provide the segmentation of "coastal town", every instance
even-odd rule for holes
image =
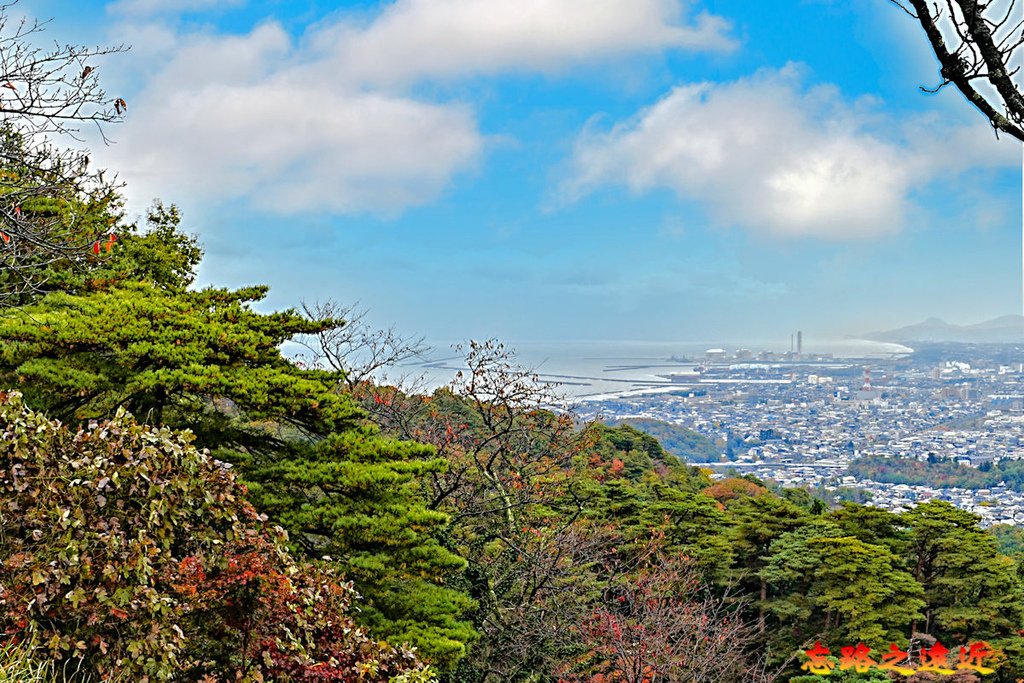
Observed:
[[[749,474],[785,487],[799,487],[856,500],[898,512],[930,499],[944,500],[980,516],[984,525],[1024,524],[1024,491],[1011,483],[996,481],[984,487],[892,482],[857,473],[855,463],[906,460],[987,471],[1004,461],[1024,459],[1024,366],[1011,360],[1020,357],[1016,347],[1008,345],[933,344],[887,358],[835,358],[823,355],[755,353],[745,349],[710,349],[700,357],[662,374],[673,386],[648,393],[637,391],[582,402],[581,413],[613,421],[659,421],[698,432],[719,448],[720,456],[693,463],[712,469],[717,476]]]

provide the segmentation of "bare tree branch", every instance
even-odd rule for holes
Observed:
[[[745,621],[742,616],[743,601],[727,586],[722,593],[705,583],[700,572],[687,557],[666,555],[654,543],[626,566],[610,566],[603,601],[573,630],[586,646],[585,655],[563,667],[560,679],[568,683],[581,683],[598,680],[638,683],[657,681],[685,681],[695,683],[768,683],[780,679],[788,661],[777,667],[770,667],[765,656],[756,650],[760,642],[756,626]]]
[[[940,64],[941,84],[935,88],[921,88],[927,92],[936,92],[949,84],[955,85],[962,95],[986,117],[997,133],[1004,133],[1024,142],[1024,98],[1020,86],[1012,77],[1018,72],[1009,66],[1024,38],[1020,33],[1022,24],[1018,22],[1010,29],[1002,33],[1016,5],[1016,0],[1011,0],[1002,18],[993,19],[988,15],[998,3],[984,4],[975,0],[946,0],[946,11],[924,0],[889,0],[920,23]],[[983,78],[994,88],[994,94],[983,94],[974,84]],[[950,48],[944,36],[955,36],[960,45]]]
[[[297,339],[298,343],[310,352],[312,366],[327,368],[342,373],[350,390],[361,384],[373,380],[380,383],[386,380],[385,372],[413,359],[422,359],[430,350],[423,337],[406,337],[399,334],[394,327],[383,329],[372,326],[367,319],[368,312],[357,305],[342,305],[334,301],[328,300],[324,302],[302,303],[302,309],[306,316],[315,320],[336,320],[339,324],[317,334]],[[400,378],[396,384],[403,384],[406,378]]]
[[[94,220],[98,212],[113,215],[121,184],[101,171],[91,170],[88,151],[56,147],[54,140],[64,138],[79,144],[83,141],[82,124],[95,127],[104,143],[108,143],[103,126],[121,121],[127,107],[125,100],[108,96],[98,82],[100,58],[125,51],[126,46],[90,47],[58,44],[45,48],[33,44],[48,22],[12,19],[11,10],[15,2],[0,4],[0,305],[10,305],[45,289],[49,271],[56,267],[74,268],[87,266],[96,256],[100,242],[111,230],[113,225]]]

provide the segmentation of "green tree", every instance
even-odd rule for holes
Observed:
[[[443,667],[451,666],[466,654],[466,646],[476,635],[469,623],[458,618],[475,605],[465,594],[444,586],[464,569],[467,561],[442,546],[433,532],[447,525],[448,515],[428,508],[420,493],[420,480],[429,474],[443,471],[445,465],[429,446],[380,438],[371,427],[363,426],[333,433],[320,440],[290,442],[272,458],[246,458],[238,453],[216,452],[240,463],[254,504],[292,532],[292,541],[310,557],[327,558],[342,565],[365,599],[359,619],[378,637],[397,643],[407,642],[416,645],[434,662]]]
[[[840,507],[829,514],[829,518],[841,528],[845,535],[853,536],[865,543],[884,546],[899,557],[905,557],[908,550],[908,535],[902,524],[900,516],[880,508],[844,502]]]
[[[997,540],[1001,552],[1017,559],[1019,564],[1021,559],[1024,559],[1024,528],[1018,526],[1004,525],[992,526],[989,531]]]
[[[718,461],[722,454],[722,449],[718,448],[711,440],[699,433],[681,426],[658,420],[648,419],[635,419],[631,418],[618,423],[631,426],[657,439],[661,446],[667,451],[685,461],[698,462]]]
[[[694,566],[705,572],[708,579],[723,581],[733,560],[732,548],[726,535],[730,525],[730,519],[718,506],[714,500],[700,493],[692,493],[664,483],[656,483],[649,486],[643,513],[638,518],[637,539],[650,538],[652,530],[658,530],[663,534],[664,544],[667,552],[681,553],[691,558]]]
[[[734,525],[729,529],[729,537],[735,557],[734,568],[742,586],[746,587],[756,597],[758,608],[758,627],[763,632],[766,626],[765,609],[768,597],[768,581],[759,574],[765,566],[772,543],[783,535],[806,524],[809,518],[807,513],[792,503],[770,494],[754,496],[745,496],[734,500],[727,509]]]
[[[877,647],[905,639],[903,631],[924,605],[921,586],[903,569],[901,560],[881,546],[868,544],[843,534],[839,526],[827,519],[819,519],[784,535],[772,543],[766,565],[759,575],[771,585],[767,609],[779,620],[781,628],[774,639],[778,648],[784,651],[813,640],[849,644],[861,642]]]
[[[819,515],[826,511],[827,507],[823,501],[811,494],[811,492],[804,488],[800,488],[784,487],[780,493],[781,497],[792,502],[801,508],[813,515]]]
[[[390,638],[409,639],[428,658],[446,664],[458,658],[473,632],[458,617],[470,603],[463,595],[442,585],[445,574],[461,564],[459,558],[439,547],[436,537],[445,522],[445,514],[427,511],[412,478],[445,466],[424,448],[380,438],[345,389],[340,372],[298,367],[281,354],[280,345],[298,334],[309,334],[345,324],[335,319],[311,320],[293,310],[262,314],[251,307],[266,295],[267,287],[189,290],[198,256],[194,241],[179,233],[176,210],[157,207],[151,214],[151,228],[118,244],[101,270],[73,283],[69,291],[53,292],[0,318],[0,383],[24,389],[28,403],[69,422],[101,418],[123,407],[151,422],[193,430],[200,445],[216,450],[217,457],[234,462],[253,487],[256,503],[279,518],[296,540],[292,547],[322,556],[310,538],[323,533],[340,567],[351,576],[369,605],[360,618]]]
[[[104,417],[120,406],[154,423],[193,428],[207,447],[226,442],[244,443],[259,449],[276,446],[289,434],[283,430],[324,433],[349,425],[360,415],[355,405],[334,390],[336,381],[329,372],[300,369],[283,357],[278,347],[295,334],[340,322],[308,320],[291,311],[262,315],[249,306],[266,296],[267,287],[252,287],[239,290],[209,289],[199,291],[165,289],[151,282],[125,281],[110,289],[77,294],[56,292],[0,318],[0,379],[10,386],[23,387],[28,403],[62,419],[82,420]]]
[[[779,649],[785,651],[796,647],[812,638],[827,639],[824,629],[823,615],[817,612],[817,606],[813,592],[815,574],[821,563],[821,557],[811,550],[808,544],[812,539],[837,537],[842,535],[838,527],[827,520],[812,520],[805,525],[784,534],[772,542],[764,566],[757,575],[768,584],[765,610],[784,626],[779,634],[786,633]]]
[[[977,516],[940,501],[929,501],[903,514],[910,536],[909,569],[924,588],[927,604],[922,621],[914,626],[944,642],[965,642],[969,640],[986,640],[1005,652],[1010,669],[1019,674],[1024,656],[1024,639],[1019,635],[1024,626],[1024,589],[1014,561],[999,552],[995,537],[980,528]]]
[[[157,202],[148,210],[144,230],[134,224],[120,226],[110,252],[102,251],[93,268],[83,273],[71,271],[51,289],[81,293],[90,289],[108,289],[119,283],[137,281],[146,282],[162,290],[182,290],[192,285],[203,253],[195,237],[180,231],[181,216],[178,207]]]
[[[833,628],[848,642],[862,642],[881,646],[902,639],[907,625],[918,616],[925,604],[921,597],[923,593],[921,586],[906,572],[901,569],[899,559],[882,546],[871,545],[850,537],[836,538],[814,538],[808,541],[808,549],[820,558],[816,574],[815,602],[826,614],[825,629]]]

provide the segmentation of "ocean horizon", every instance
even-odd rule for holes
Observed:
[[[646,391],[668,390],[672,387],[664,375],[689,370],[703,361],[707,350],[721,348],[729,357],[742,348],[755,353],[763,351],[783,353],[791,349],[776,342],[719,342],[612,340],[569,340],[565,341],[503,341],[516,367],[533,371],[544,381],[559,384],[559,393],[571,399],[582,399]],[[428,342],[431,350],[422,360],[404,365],[398,369],[404,376],[420,378],[420,384],[429,390],[449,383],[457,372],[465,367],[457,343]],[[831,355],[837,359],[883,359],[914,352],[912,348],[899,344],[858,339],[804,340],[804,355]]]

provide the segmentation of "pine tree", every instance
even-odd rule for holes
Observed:
[[[447,524],[448,515],[429,509],[420,494],[419,479],[444,470],[444,464],[429,446],[381,438],[371,427],[364,426],[329,435],[318,441],[291,442],[274,457],[251,459],[216,451],[240,463],[253,503],[292,533],[292,542],[311,557],[326,558],[343,566],[365,599],[360,620],[375,636],[397,644],[407,642],[418,647],[432,662],[446,668],[466,654],[466,644],[476,637],[470,625],[457,617],[475,605],[467,596],[444,585],[448,577],[455,576],[467,566],[465,560],[441,546],[434,532]]]
[[[472,603],[463,595],[442,585],[446,573],[460,569],[463,561],[441,547],[435,538],[447,521],[445,515],[428,511],[412,479],[445,466],[429,448],[380,438],[345,389],[341,373],[300,367],[283,356],[279,347],[297,334],[309,334],[345,324],[338,320],[312,320],[292,310],[263,314],[252,309],[267,294],[267,287],[191,290],[199,248],[178,230],[175,210],[156,208],[150,232],[119,240],[103,267],[83,278],[69,277],[66,290],[53,292],[0,318],[0,383],[23,389],[28,404],[69,422],[100,419],[124,407],[145,422],[193,430],[199,445],[236,464],[259,505],[292,533],[295,546],[315,556],[331,555],[371,605],[360,618],[382,636],[419,646],[424,657],[445,665],[460,657],[474,633],[459,617]],[[310,540],[318,535],[325,537],[323,550]]]
[[[741,584],[757,596],[758,604],[758,625],[761,632],[766,628],[765,607],[768,596],[768,582],[758,575],[764,567],[772,543],[784,534],[805,525],[810,517],[807,513],[792,503],[772,495],[759,495],[755,497],[742,497],[735,500],[727,509],[734,524],[729,530],[729,536],[735,557],[734,568]]]
[[[776,635],[789,634],[789,639],[774,638],[782,651],[812,639],[851,645],[861,642],[877,647],[904,639],[906,627],[924,605],[921,599],[922,589],[902,567],[902,561],[882,546],[869,544],[846,535],[838,525],[827,519],[818,519],[782,536],[772,543],[766,565],[759,575],[771,585],[767,608],[784,626]]]
[[[903,528],[901,519],[898,515],[880,508],[844,502],[840,507],[829,514],[829,518],[838,524],[844,533],[867,543],[884,546],[900,557],[905,557],[908,547],[907,531]]]
[[[908,624],[919,615],[925,604],[921,597],[923,593],[921,586],[901,568],[899,559],[882,546],[871,545],[850,537],[836,538],[812,538],[807,546],[820,560],[815,573],[814,602],[826,615],[826,629],[833,628],[849,645],[859,642],[879,646],[901,640]]]
[[[1020,662],[1024,661],[1024,589],[1014,561],[998,551],[997,539],[980,528],[977,516],[940,501],[930,501],[904,513],[903,518],[909,529],[911,542],[909,568],[924,588],[927,604],[923,621],[915,622],[915,627],[936,637],[941,641],[959,643],[984,640],[1001,650],[1016,672],[1024,670]]]
[[[149,282],[125,282],[112,289],[78,294],[55,292],[0,319],[0,375],[7,384],[23,388],[28,403],[62,419],[84,420],[104,417],[121,406],[150,423],[194,428],[208,447],[239,440],[255,446],[261,441],[277,442],[286,436],[283,429],[328,431],[351,423],[359,414],[352,402],[334,391],[335,379],[328,372],[299,369],[280,354],[279,346],[294,335],[332,322],[311,322],[290,311],[265,315],[253,311],[249,305],[264,298],[268,288],[254,287],[234,291],[219,289],[166,291]],[[257,429],[259,421],[268,422],[264,429]]]
[[[812,590],[815,573],[820,564],[820,556],[810,550],[808,543],[814,538],[834,538],[842,535],[840,529],[833,523],[827,520],[814,520],[799,528],[784,534],[772,542],[765,566],[758,572],[758,576],[769,585],[764,609],[785,627],[779,631],[786,633],[786,641],[777,647],[782,651],[788,651],[812,637],[823,638],[823,615],[817,613]]]

